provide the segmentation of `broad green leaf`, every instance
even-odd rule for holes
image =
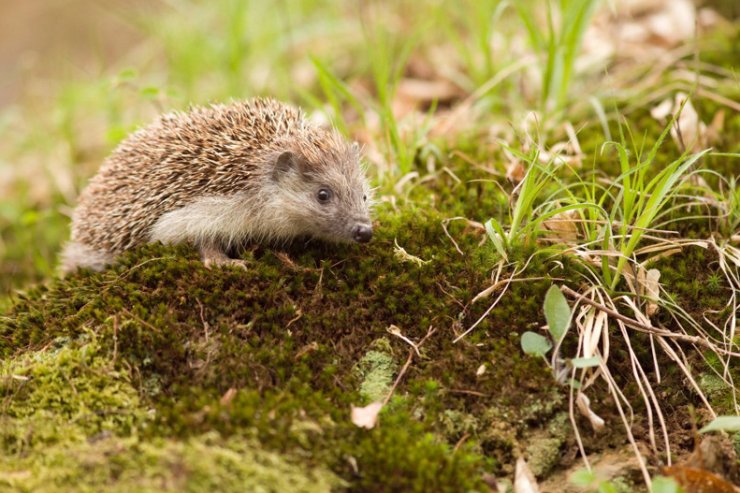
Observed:
[[[701,433],[715,431],[740,432],[740,416],[718,416],[711,422],[700,430]]]
[[[528,331],[523,334],[521,338],[521,346],[523,351],[527,354],[540,356],[544,356],[552,347],[551,343],[548,339],[541,335],[533,332]]]
[[[547,292],[545,297],[544,310],[549,329],[554,341],[558,344],[562,339],[570,326],[571,316],[571,311],[567,301],[557,285],[553,285]]]
[[[652,481],[651,493],[679,493],[682,491],[679,486],[674,479],[663,476],[656,476]]]
[[[598,493],[619,493],[616,486],[612,483],[607,481],[608,482],[603,482],[599,485],[598,489]]]
[[[600,366],[599,365],[601,361],[600,357],[596,356],[597,357],[581,358],[574,358],[570,360],[571,365],[575,368],[587,368]]]
[[[584,468],[576,470],[569,478],[569,482],[576,486],[584,488],[589,487],[597,481],[597,478],[593,471]]]

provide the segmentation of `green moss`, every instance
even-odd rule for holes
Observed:
[[[374,492],[380,490],[391,492],[434,492],[486,491],[482,478],[482,473],[486,462],[480,455],[473,452],[466,445],[456,451],[448,444],[441,441],[403,413],[391,415],[383,414],[381,426],[368,432],[353,449],[353,456],[359,465],[357,473],[359,477],[352,491],[365,492]]]
[[[96,436],[113,433],[126,436],[138,429],[143,429],[150,420],[149,414],[141,407],[138,393],[131,385],[130,373],[105,355],[95,339],[79,345],[57,340],[61,347],[50,347],[41,351],[28,353],[2,363],[0,367],[0,445],[6,454],[23,454],[40,451],[58,442],[82,442]]]
[[[537,477],[543,477],[558,464],[562,455],[561,450],[565,443],[570,429],[567,413],[560,413],[551,420],[543,430],[539,430],[526,440],[526,456],[531,470]]]
[[[471,323],[488,307],[483,303],[462,310],[463,302],[485,287],[486,277],[477,255],[460,255],[441,230],[442,213],[408,204],[398,212],[386,208],[379,211],[381,225],[377,238],[366,247],[313,244],[287,248],[288,264],[270,248],[258,248],[245,256],[249,269],[205,269],[191,248],[150,245],[124,255],[116,266],[102,273],[83,272],[33,289],[20,297],[10,315],[0,320],[0,354],[7,358],[21,358],[30,349],[41,349],[57,340],[73,341],[86,334],[96,340],[98,356],[118,370],[125,368],[128,388],[138,400],[131,409],[147,410],[136,429],[137,448],[151,443],[164,454],[185,454],[189,442],[212,432],[226,440],[244,435],[270,453],[280,454],[304,470],[316,467],[338,474],[355,491],[373,491],[381,479],[390,491],[456,491],[479,488],[483,471],[494,470],[498,464],[479,447],[474,422],[490,403],[477,395],[490,395],[515,417],[517,409],[537,401],[539,392],[552,386],[550,375],[537,360],[521,357],[516,340],[509,336],[541,317],[532,298],[545,291],[546,283],[535,283],[528,292],[511,289],[518,306],[502,303],[469,339],[453,345],[450,331]],[[408,355],[409,344],[386,333],[388,326],[395,325],[408,340],[419,341],[432,326],[438,331],[427,341],[395,391],[396,398],[383,414],[378,430],[360,430],[349,421],[350,405],[385,397],[399,370],[395,355]],[[413,254],[433,261],[422,266],[400,262],[393,253],[396,241]],[[461,249],[475,253],[479,237],[475,233],[453,230]],[[119,440],[132,438],[121,423],[108,426]],[[474,371],[486,360],[497,369],[478,379]],[[38,403],[20,394],[11,401],[33,409]],[[444,418],[459,429],[448,434],[439,427]],[[467,443],[454,450],[461,433],[472,433]],[[492,322],[506,319],[505,332]],[[518,310],[524,304],[533,308],[529,313]],[[126,458],[124,469],[134,467]],[[520,386],[525,374],[529,385]]]
[[[13,491],[47,493],[73,491],[83,493],[104,491],[125,493],[164,492],[267,492],[325,492],[332,491],[345,485],[336,475],[321,467],[303,467],[287,461],[284,456],[263,450],[254,440],[235,438],[225,440],[213,433],[181,441],[163,440],[143,441],[135,437],[124,439],[107,437],[91,442],[79,442],[49,447],[40,455],[23,458],[8,464],[0,460],[0,486],[11,487]]]
[[[389,352],[385,352],[381,350],[369,350],[362,358],[359,362],[357,368],[361,375],[360,394],[369,402],[383,401],[390,391],[393,382],[393,378],[398,366]],[[376,347],[383,347],[386,351],[390,351],[390,345],[387,339],[381,339],[375,343]]]

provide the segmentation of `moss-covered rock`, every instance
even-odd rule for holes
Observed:
[[[454,345],[453,336],[482,313],[486,306],[465,307],[465,303],[485,286],[486,273],[477,254],[478,235],[452,228],[467,255],[460,255],[442,231],[442,213],[408,205],[399,212],[382,211],[379,237],[366,250],[354,246],[296,245],[282,254],[266,247],[245,253],[249,269],[205,269],[191,248],[150,245],[125,255],[117,265],[102,273],[84,272],[31,289],[0,322],[0,352],[7,362],[3,410],[13,426],[5,427],[3,445],[5,482],[32,489],[39,474],[62,489],[90,469],[89,489],[108,481],[112,490],[156,488],[156,481],[189,491],[206,491],[205,469],[214,468],[214,477],[233,469],[233,485],[249,485],[245,477],[268,479],[275,473],[298,485],[312,483],[320,489],[341,488],[339,476],[352,491],[376,491],[381,483],[386,491],[483,491],[482,473],[497,471],[496,461],[476,444],[485,422],[445,432],[439,428],[443,416],[474,416],[494,405],[513,417],[539,400],[538,393],[554,386],[548,372],[538,361],[519,355],[517,332],[540,319],[537,296],[548,286],[544,280],[512,295],[516,306],[507,303],[496,309],[491,320],[507,320],[501,328],[486,320],[471,337]],[[350,405],[385,398],[409,352],[408,340],[418,342],[432,326],[438,330],[422,346],[374,430],[359,429],[349,421]],[[394,252],[394,243],[431,262],[421,265],[399,261]],[[494,369],[479,378],[475,370],[485,361]],[[75,423],[71,433],[59,433],[67,421]],[[393,324],[403,337],[390,336],[387,330]],[[65,449],[74,459],[62,468]],[[277,453],[286,464],[273,464]],[[466,442],[454,447],[462,432]],[[131,469],[146,469],[136,478]],[[317,478],[306,474],[316,468]]]

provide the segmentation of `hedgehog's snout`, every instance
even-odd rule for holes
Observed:
[[[372,226],[365,224],[358,224],[353,227],[352,232],[352,239],[359,243],[366,243],[370,241],[373,235],[373,231]]]

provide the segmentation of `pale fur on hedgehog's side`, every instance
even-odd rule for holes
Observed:
[[[370,190],[361,165],[358,145],[346,142],[335,130],[320,128],[310,123],[298,109],[271,99],[258,98],[243,102],[195,108],[186,113],[177,112],[165,115],[149,126],[134,133],[116,148],[81,195],[73,215],[71,239],[62,255],[62,270],[68,272],[82,266],[98,270],[111,263],[117,254],[143,243],[160,241],[166,243],[191,242],[199,248],[206,263],[230,263],[225,251],[243,241],[282,242],[304,236],[337,241],[367,241],[372,233],[370,214]],[[322,204],[316,197],[319,189],[330,189],[330,200]]]

